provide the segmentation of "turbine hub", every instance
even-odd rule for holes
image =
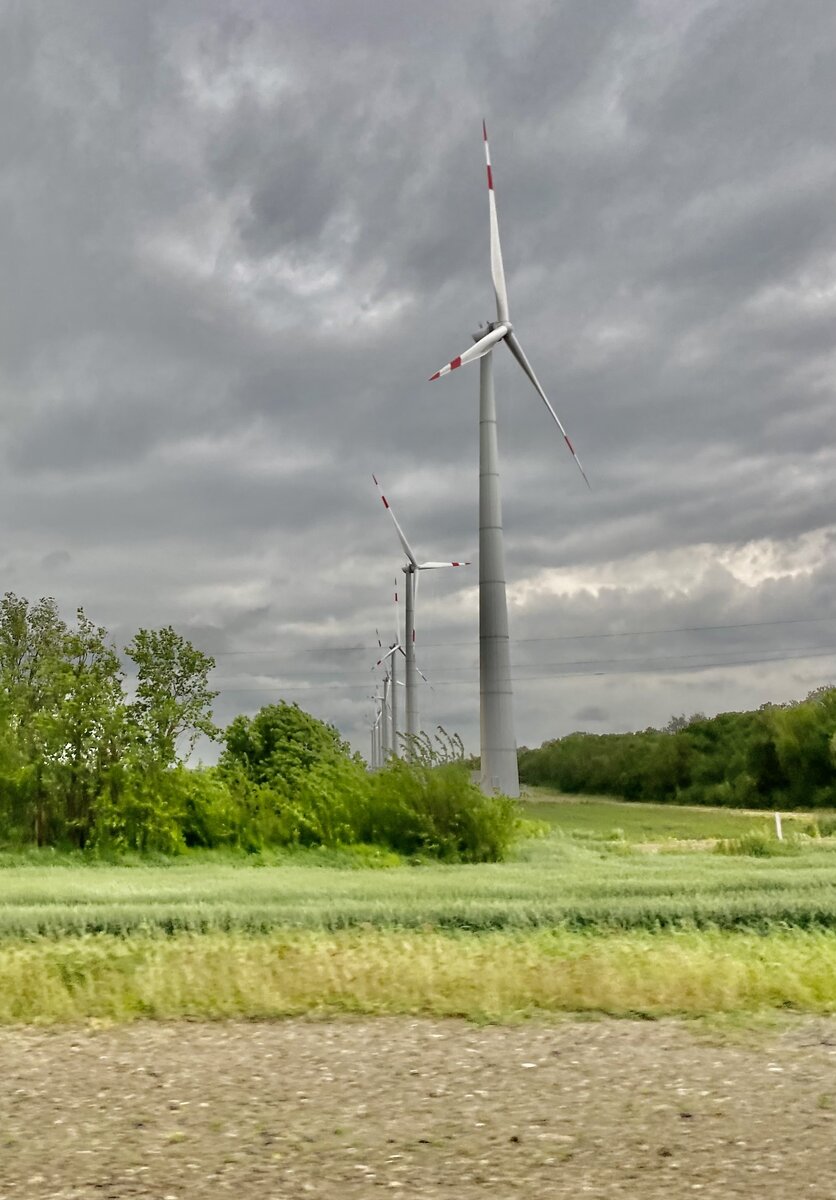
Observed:
[[[481,341],[487,334],[492,332],[501,325],[505,327],[508,332],[513,331],[513,324],[508,320],[503,321],[495,320],[487,322],[485,327],[481,328],[477,333],[472,334],[472,338],[475,343]]]

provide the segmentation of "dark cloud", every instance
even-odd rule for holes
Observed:
[[[606,709],[598,705],[587,705],[582,707],[572,714],[572,719],[581,722],[589,722],[594,724],[606,722],[609,718],[610,714]]]
[[[69,613],[80,603],[124,642],[137,626],[174,622],[217,655],[221,718],[283,694],[336,721],[363,746],[379,629],[392,627],[389,597],[401,554],[370,479],[380,475],[416,548],[436,556],[477,557],[477,370],[428,385],[428,374],[466,346],[478,323],[492,317],[480,118],[488,117],[515,327],[583,457],[594,488],[587,494],[543,406],[501,347],[495,362],[520,741],[532,744],[588,720],[605,729],[664,723],[671,713],[788,698],[830,678],[825,619],[836,597],[832,550],[836,455],[832,452],[836,251],[836,149],[830,103],[836,78],[836,10],[822,0],[682,4],[480,3],[270,5],[154,0],[125,8],[98,0],[66,12],[13,4],[0,16],[0,239],[6,282],[0,294],[0,503],[7,518],[0,554],[7,586],[25,595],[54,594]],[[427,720],[478,737],[476,565],[468,573],[422,581],[419,649],[434,689],[422,697]]]

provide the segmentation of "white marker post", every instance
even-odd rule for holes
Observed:
[[[776,836],[778,840],[783,840],[781,814],[777,811],[774,813]]]

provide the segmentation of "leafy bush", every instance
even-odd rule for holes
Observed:
[[[471,782],[469,771],[463,763],[452,762],[434,766],[393,760],[388,766],[371,777],[369,806],[364,840],[388,845],[406,855],[427,854],[445,861],[472,862],[501,861],[521,830],[518,806],[506,796],[487,797]]]
[[[254,717],[238,716],[231,722],[224,736],[226,746],[220,761],[221,772],[242,773],[253,783],[274,786],[277,782],[284,784],[304,776],[311,768],[325,761],[346,761],[352,758],[350,747],[341,738],[336,728],[319,720],[301,709],[297,704],[281,703],[262,707]]]
[[[516,804],[506,798],[487,799],[470,781],[469,772],[460,759],[461,741],[440,730],[434,746],[428,738],[414,739],[412,764],[395,758],[388,766],[370,777],[361,759],[341,740],[336,729],[307,714],[297,706],[283,703],[264,707],[254,718],[237,717],[226,732],[226,747],[219,769],[245,813],[247,834],[254,846],[274,844],[334,847],[368,843],[408,855],[422,854],[450,861],[496,861],[502,859],[521,828]]]
[[[832,837],[836,836],[836,816],[819,816],[810,825],[806,827],[805,831],[809,836],[818,838],[825,837]]]
[[[327,758],[297,775],[289,788],[289,793],[278,814],[277,830],[282,844],[319,845],[332,847],[370,840],[363,836],[367,821],[369,794],[369,781],[364,767],[351,759]]]

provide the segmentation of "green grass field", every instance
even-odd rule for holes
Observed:
[[[570,834],[606,837],[616,833],[629,842],[658,842],[666,840],[701,840],[713,838],[735,838],[754,831],[773,832],[774,816],[771,812],[755,813],[724,809],[641,803],[624,803],[604,797],[565,797],[543,788],[531,788],[521,804],[526,816],[548,822],[552,826]],[[783,821],[786,832],[802,830],[811,823],[807,815],[784,814]],[[823,814],[832,818],[834,813]]]
[[[338,1011],[454,1014],[481,1020],[563,1011],[693,1015],[780,1009],[836,1011],[836,844],[799,838],[782,857],[721,856],[694,842],[772,828],[764,816],[601,801],[565,801],[552,798],[528,801],[528,814],[549,819],[549,833],[522,844],[512,862],[471,866],[412,865],[387,856],[375,861],[389,869],[356,869],[363,856],[335,853],[253,857],[207,854],[142,864],[85,863],[71,856],[36,854],[0,857],[0,1022],[148,1016],[256,1016]]]
[[[476,932],[560,927],[594,931],[705,928],[768,930],[776,926],[836,929],[836,851],[814,846],[787,857],[761,860],[696,851],[652,855],[618,844],[580,842],[555,834],[526,844],[514,862],[473,866],[407,865],[378,871],[296,865],[256,868],[242,863],[173,861],[171,865],[139,867],[29,866],[0,870],[0,937],[62,937],[87,933],[115,934],[238,931],[255,934],[282,927],[328,931],[361,927],[412,929],[427,927]]]

